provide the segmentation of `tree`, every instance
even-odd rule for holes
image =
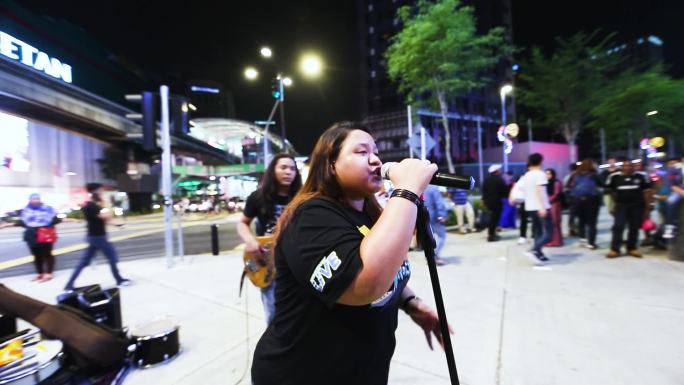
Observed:
[[[484,86],[487,80],[483,72],[492,67],[504,56],[511,53],[512,49],[506,41],[503,27],[492,28],[486,35],[476,36],[476,24],[472,7],[462,6],[458,0],[438,0],[434,2],[419,0],[415,8],[406,6],[400,8],[397,14],[404,27],[391,40],[391,44],[386,53],[389,78],[399,83],[399,91],[405,94],[408,103],[433,109],[439,108],[445,133],[445,148],[447,164],[450,172],[455,172],[451,155],[451,140],[447,116],[449,99],[457,94]]]
[[[598,40],[599,30],[589,34],[580,32],[567,39],[555,38],[558,45],[554,53],[549,56],[544,55],[538,47],[532,49],[528,60],[523,62],[517,86],[517,102],[537,113],[537,120],[542,125],[556,128],[571,147],[571,161],[575,162],[577,158],[575,147],[577,137],[590,117],[590,113],[603,86],[608,82],[609,76],[623,59],[619,54],[608,54],[608,48],[613,42],[613,34]]]
[[[625,131],[632,130],[638,135],[647,136],[664,136],[669,140],[682,139],[682,127],[684,120],[684,81],[673,79],[662,71],[658,66],[644,72],[629,70],[621,74],[597,95],[598,102],[590,110],[592,120],[589,127],[604,128],[608,137],[616,145],[626,145]],[[650,116],[645,115],[651,111],[659,111],[655,114]]]

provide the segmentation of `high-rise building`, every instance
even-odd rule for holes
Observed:
[[[397,160],[410,156],[407,142],[407,112],[404,95],[400,94],[387,75],[385,52],[390,44],[390,40],[402,27],[396,12],[401,6],[413,4],[415,0],[357,0],[357,9],[359,21],[359,45],[362,51],[361,70],[363,78],[362,114],[365,122],[374,133],[383,161]],[[514,81],[510,61],[505,61],[486,75],[492,80],[486,88],[465,93],[449,101],[449,111],[448,118],[452,141],[451,145],[452,159],[456,162],[471,162],[477,159],[477,134],[478,120],[482,131],[482,147],[498,144],[496,131],[501,122],[499,88],[502,84]],[[511,40],[511,21],[510,0],[469,0],[462,3],[474,6],[479,33],[486,33],[489,29],[499,26],[505,27]],[[445,166],[444,141],[444,131],[440,116],[436,111],[418,110],[419,121],[439,144],[427,155],[441,166]],[[514,103],[509,99],[509,118],[515,115]]]

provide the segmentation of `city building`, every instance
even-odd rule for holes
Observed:
[[[404,98],[387,76],[384,54],[390,43],[390,38],[400,30],[401,24],[396,14],[398,7],[414,3],[414,0],[359,0],[357,4],[359,44],[361,51],[361,71],[363,78],[362,116],[376,137],[381,157],[386,161],[395,161],[409,156],[409,147],[407,143],[408,127],[407,109]],[[492,80],[487,88],[463,94],[449,101],[449,126],[451,134],[452,159],[458,164],[477,161],[478,124],[481,131],[482,148],[499,145],[496,133],[501,121],[499,89],[503,84],[513,82],[514,73],[512,64],[505,61],[487,75]],[[510,0],[463,1],[464,4],[474,6],[479,32],[484,32],[496,26],[503,26],[510,32],[512,27],[510,5]],[[428,153],[428,157],[442,166],[446,166],[444,149],[443,128],[438,112],[423,110],[414,111],[420,121],[411,123],[423,125],[438,144]],[[509,116],[515,117],[514,99],[508,98]]]
[[[0,191],[0,214],[23,207],[30,193],[39,192],[46,202],[61,210],[77,207],[85,200],[84,185],[88,182],[103,182],[113,189],[129,195],[131,209],[144,209],[159,188],[159,152],[142,151],[141,125],[125,116],[140,111],[140,105],[126,103],[124,96],[145,90],[156,91],[158,87],[130,70],[130,64],[122,62],[85,31],[65,21],[31,11],[12,0],[0,0],[0,141]],[[217,144],[192,136],[191,129],[174,129],[171,140],[174,158],[186,163],[191,162],[208,165],[217,165],[242,162],[242,150],[231,153]],[[226,102],[217,107],[217,114],[231,114],[230,103]],[[191,118],[193,113],[185,106],[180,106]],[[170,91],[177,93],[185,92],[181,86]],[[211,112],[210,103],[200,100]]]

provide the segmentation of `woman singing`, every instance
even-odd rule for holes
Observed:
[[[362,124],[343,122],[334,125],[322,134],[313,150],[308,178],[303,187],[280,217],[276,233],[275,259],[276,267],[276,315],[256,347],[252,369],[254,385],[275,384],[387,384],[390,361],[394,351],[398,309],[403,309],[424,331],[430,347],[432,334],[442,342],[437,314],[420,300],[407,285],[411,272],[407,255],[416,220],[418,198],[437,169],[436,165],[416,159],[406,159],[393,167],[390,178],[395,188],[383,211],[373,195],[381,188],[380,162],[374,140]]]

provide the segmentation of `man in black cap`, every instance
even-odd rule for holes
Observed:
[[[113,275],[116,281],[118,286],[127,286],[131,284],[131,281],[121,276],[117,267],[118,256],[112,244],[108,241],[106,233],[106,223],[112,219],[111,209],[101,206],[102,200],[102,185],[98,183],[90,183],[85,186],[91,199],[81,208],[87,224],[87,239],[88,245],[72,275],[65,287],[65,290],[73,290],[75,281],[78,277],[83,268],[89,265],[98,250],[102,250],[108,260]]]

